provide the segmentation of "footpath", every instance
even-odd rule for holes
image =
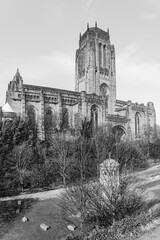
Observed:
[[[42,200],[50,199],[60,196],[60,194],[64,192],[65,190],[65,188],[61,188],[59,189],[46,191],[34,193],[30,193],[28,194],[26,193],[14,196],[8,197],[4,197],[0,198],[0,201],[4,201],[20,199],[25,199],[30,198]],[[159,173],[160,171],[160,165],[158,166],[154,166],[148,169],[137,173],[137,175],[142,177],[144,173],[145,174],[149,172],[151,172],[155,170],[159,169]],[[156,189],[160,189],[160,184],[159,186],[153,187]],[[149,191],[151,190],[153,189],[149,189]],[[160,240],[160,238],[158,239]]]
[[[62,188],[60,189],[52,190],[41,192],[26,194],[22,194],[14,196],[8,197],[4,197],[0,198],[0,201],[4,201],[24,199],[32,198],[33,199],[43,200],[55,198],[60,196],[65,190],[66,189]]]

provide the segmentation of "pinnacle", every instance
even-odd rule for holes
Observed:
[[[19,69],[17,67],[16,75],[20,75]]]
[[[18,67],[15,75],[13,79],[13,81],[17,81],[17,79],[22,79],[22,78],[20,74]]]

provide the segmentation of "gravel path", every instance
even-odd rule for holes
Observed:
[[[63,188],[60,189],[52,190],[42,192],[27,194],[23,194],[15,196],[0,198],[0,201],[4,201],[11,200],[21,199],[32,198],[42,200],[54,198],[60,196],[61,193],[65,191],[65,189]],[[137,175],[142,175],[147,172],[155,170],[159,168],[160,171],[160,165],[156,165],[158,166],[154,166],[148,169],[137,173]],[[155,186],[157,187],[153,187],[153,189],[147,189],[150,191],[148,192],[152,192],[149,190],[153,190],[158,189],[160,188],[160,186]],[[151,193],[149,194],[153,195]]]
[[[60,194],[64,192],[66,190],[63,188],[60,189],[52,190],[42,192],[27,194],[23,194],[15,196],[0,198],[0,201],[17,200],[15,199],[25,199],[30,198],[42,200],[50,199],[60,196]]]

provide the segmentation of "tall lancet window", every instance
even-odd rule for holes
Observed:
[[[52,130],[53,120],[53,114],[51,108],[47,108],[45,112],[44,120],[45,122],[45,130],[48,132],[46,133],[50,133],[53,129]]]
[[[106,68],[106,45],[104,45],[103,48],[103,67]]]
[[[64,107],[62,110],[62,115],[61,128],[62,130],[66,130],[69,129],[69,114],[68,109]]]
[[[82,50],[81,57],[82,70],[83,72],[84,64],[84,55]]]
[[[108,45],[106,48],[106,56],[107,54],[106,63],[107,69],[109,69],[111,57],[110,48]]]
[[[82,75],[84,75],[85,71],[85,52],[83,50],[82,55]]]
[[[102,65],[102,45],[103,44],[99,43],[99,62],[100,68]]]
[[[27,117],[30,124],[35,124],[36,122],[36,114],[34,106],[29,106],[27,110]]]
[[[140,115],[141,114],[137,113],[135,115],[135,136],[136,138],[140,137]]]

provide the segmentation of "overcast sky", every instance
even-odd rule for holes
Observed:
[[[111,42],[115,45],[116,53],[117,85],[117,99],[124,100],[129,100],[140,103],[154,102],[157,115],[157,123],[160,124],[160,0],[60,0],[0,0],[0,101],[0,106],[3,106],[5,102],[5,93],[9,82],[15,74],[18,67],[25,84],[41,85],[58,88],[74,90],[75,62],[75,52],[78,47],[79,33],[83,34],[87,27],[87,21],[92,28],[97,20],[98,27],[104,30],[110,29],[110,34]]]

